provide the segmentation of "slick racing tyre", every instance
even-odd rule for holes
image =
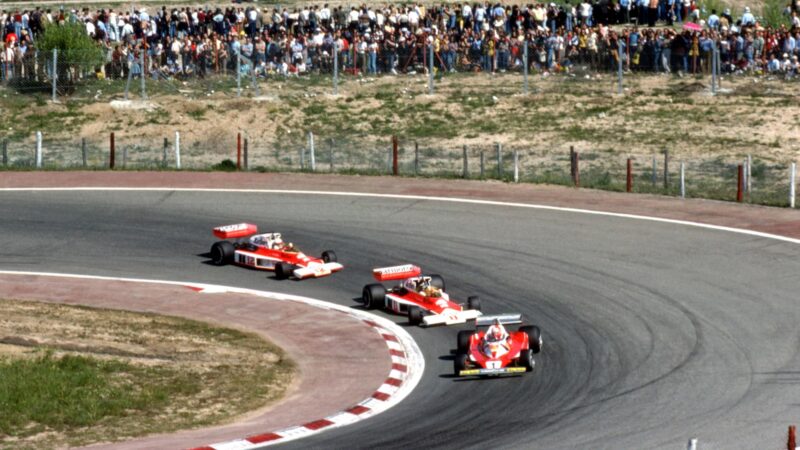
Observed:
[[[529,343],[529,348],[534,352],[532,353],[537,354],[541,351],[542,343],[541,332],[539,328],[540,327],[528,325],[530,326],[523,326],[519,328],[519,331],[524,332],[528,335]]]
[[[337,262],[337,257],[336,253],[332,250],[327,250],[322,253],[321,258],[325,263],[333,262]]]
[[[478,296],[470,296],[467,300],[467,305],[468,309],[473,310],[481,311],[481,305],[480,300]]]
[[[417,326],[422,324],[424,315],[422,309],[418,307],[410,307],[408,310],[408,318],[410,325]]]
[[[470,338],[474,332],[467,330],[463,330],[458,332],[457,337],[457,353],[465,353],[469,352],[470,342]]]
[[[225,241],[219,241],[212,245],[210,253],[213,264],[220,266],[232,263],[234,261],[235,249],[232,243]]]
[[[371,284],[364,287],[362,293],[362,302],[367,309],[375,309],[383,306],[385,302],[386,288],[380,284]]]
[[[461,370],[465,370],[467,365],[467,354],[463,353],[459,353],[455,356],[454,363],[454,375],[459,376]]]
[[[275,277],[282,280],[291,277],[293,273],[294,268],[291,264],[284,262],[280,262],[275,265]]]
[[[440,289],[444,291],[446,291],[445,286],[445,282],[442,276],[437,274],[432,274],[431,276],[430,274],[431,281],[431,285]]]
[[[531,349],[520,351],[519,365],[525,368],[527,373],[533,370],[535,363],[533,357],[533,351]]]

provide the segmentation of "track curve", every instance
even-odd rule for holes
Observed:
[[[3,192],[0,203],[5,218],[0,222],[1,268],[197,281],[287,292],[352,305],[372,267],[409,261],[444,275],[453,296],[480,295],[486,312],[521,312],[544,329],[545,346],[532,375],[516,378],[464,381],[450,378],[456,329],[408,329],[425,353],[426,374],[414,393],[389,412],[357,424],[286,445],[295,448],[491,447],[496,448],[677,448],[691,436],[716,448],[778,448],[787,425],[800,414],[799,298],[800,289],[800,246],[762,238],[673,225],[561,212],[404,199],[382,199],[248,193],[136,192]],[[212,226],[246,220],[280,232],[312,254],[328,248],[336,250],[347,270],[326,279],[281,283],[258,272],[203,264]]]

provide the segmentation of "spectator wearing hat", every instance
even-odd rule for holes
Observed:
[[[756,24],[756,20],[754,16],[750,11],[750,7],[745,7],[744,12],[741,18],[741,23],[742,27],[748,27],[755,26]]]

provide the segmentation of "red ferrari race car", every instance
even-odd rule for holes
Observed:
[[[476,320],[476,330],[472,331],[468,330],[460,331],[457,337],[457,350],[454,362],[454,375],[459,376],[471,376],[498,375],[522,373],[532,371],[535,363],[532,355],[541,352],[542,344],[541,330],[536,326],[528,325],[519,327],[517,331],[507,332],[503,324],[516,324],[522,322],[520,313],[508,315],[484,316]]]
[[[481,313],[480,299],[476,296],[468,297],[466,304],[460,304],[453,301],[445,291],[445,282],[440,275],[423,276],[420,268],[414,265],[405,265],[373,269],[373,276],[378,282],[395,281],[402,281],[398,285],[388,290],[381,284],[370,284],[365,286],[362,291],[362,301],[368,309],[383,308],[401,314],[407,314],[410,324],[424,326],[457,324],[476,319]]]
[[[213,234],[220,239],[224,239],[213,244],[210,252],[212,262],[217,265],[234,264],[262,270],[273,270],[277,279],[285,279],[293,276],[299,279],[326,276],[343,268],[341,264],[337,262],[336,254],[330,250],[322,252],[321,258],[308,257],[291,243],[285,243],[280,233],[268,233],[258,234],[257,225],[242,223],[213,228]],[[226,239],[236,239],[232,243]]]

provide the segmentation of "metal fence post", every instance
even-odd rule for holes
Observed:
[[[496,143],[496,148],[497,170],[497,174],[498,178],[502,179],[503,175],[502,151],[502,144],[498,143]]]
[[[115,166],[115,133],[111,131],[110,138],[110,143],[109,141],[110,147],[109,168],[114,170]]]
[[[36,133],[36,147],[35,152],[36,168],[42,168],[42,134],[39,130]]]
[[[714,50],[714,55],[716,62],[717,78],[716,76],[717,86],[717,90],[721,89],[721,64],[719,48],[718,48],[716,43],[715,42],[713,46]]]
[[[168,142],[168,138],[165,137],[163,141],[163,148],[162,161],[162,165],[161,163],[162,168],[166,168],[167,166],[167,156],[169,144]]]
[[[260,96],[260,91],[257,80],[255,62],[254,60],[248,60],[248,64],[251,69],[250,72],[251,76],[251,80],[254,96]]]
[[[249,171],[248,150],[248,140],[246,137],[244,140],[243,157],[244,163],[244,167],[245,171]]]
[[[330,166],[329,167],[331,173],[334,172],[334,139],[330,137],[329,146],[329,162]]]
[[[627,158],[626,169],[626,192],[629,192],[628,193],[632,192],[632,160],[631,158]]]
[[[685,198],[685,165],[683,161],[681,161],[680,166],[680,192],[681,198]]]
[[[669,155],[669,151],[666,147],[664,150],[664,166],[663,177],[664,189],[668,189],[669,185],[668,168]]]
[[[145,51],[143,48],[140,54],[140,69],[141,91],[141,96],[142,100],[147,100],[145,83],[146,81],[145,55]]]
[[[789,198],[790,208],[795,208],[796,190],[796,162],[792,162],[790,169],[790,181]]]
[[[712,43],[711,67],[711,91],[712,95],[716,95],[717,91],[717,86],[716,88],[717,79],[716,81],[717,76],[716,71],[717,70],[716,63],[716,42]]]
[[[434,92],[434,72],[433,74],[434,66],[434,60],[433,62],[434,53],[433,42],[431,42],[429,50],[429,95],[432,95]]]
[[[652,174],[651,179],[652,177],[652,184],[654,188],[656,184],[657,174],[657,163],[656,156],[654,153],[653,157],[652,166]]]
[[[175,135],[175,141],[174,145],[175,149],[176,169],[180,170],[181,168],[180,144],[180,132],[176,130]]]
[[[315,165],[316,167],[315,158],[315,152],[314,137],[313,132],[309,132],[309,139],[310,161],[310,169],[313,173],[315,170]]]
[[[237,134],[237,139],[236,144],[237,142],[236,153],[237,158],[236,163],[236,168],[237,170],[241,170],[241,166],[242,146],[242,141],[241,132],[240,132],[238,133]]]
[[[82,138],[81,141],[81,147],[82,161],[82,165],[85,169],[87,166],[87,149],[86,138]]]
[[[746,190],[749,196],[750,192],[751,194],[752,180],[752,172],[751,168],[752,164],[752,159],[750,154],[748,154],[747,158],[746,183]]]
[[[737,192],[736,201],[740,203],[743,201],[743,165],[737,165]]]
[[[7,166],[8,164],[8,140],[4,138],[2,145],[2,162],[3,166]]]
[[[54,47],[53,52],[53,57],[52,74],[51,72],[52,78],[52,101],[55,102],[57,101],[57,76],[58,72],[57,69],[58,49]]]
[[[391,158],[392,174],[395,176],[399,175],[398,159],[399,145],[399,141],[397,136],[393,134],[392,139],[392,151]]]
[[[128,76],[126,81],[124,97],[127,102],[129,99],[130,86],[132,82],[132,67],[128,67]],[[129,64],[129,61],[126,61],[125,64]]]
[[[523,62],[524,68],[523,67],[524,83],[524,91],[523,89],[524,94],[529,94],[528,71],[528,42],[527,37],[523,42],[524,46],[523,58]]]
[[[415,141],[415,146],[414,167],[414,173],[416,177],[419,173],[419,149],[418,142]]]
[[[333,72],[333,95],[338,95],[338,54],[339,50],[337,41],[334,40],[333,51],[334,55],[333,56],[333,65],[334,63]]]
[[[517,183],[519,182],[519,167],[518,162],[519,164],[518,154],[518,150],[514,150],[513,152],[514,166],[514,182]]]
[[[301,146],[299,150],[300,164],[300,169],[301,171],[305,169],[305,147]]]
[[[237,51],[236,54],[236,71],[237,93],[237,97],[241,97],[241,64],[240,55]]]
[[[463,147],[463,158],[462,173],[462,177],[466,179],[467,178],[469,178],[468,161],[467,151],[467,147],[465,144]]]
[[[485,154],[483,150],[481,150],[480,153],[480,177],[482,180],[485,176]]]
[[[623,72],[622,49],[622,41],[618,36],[618,94],[621,95],[623,94]]]

